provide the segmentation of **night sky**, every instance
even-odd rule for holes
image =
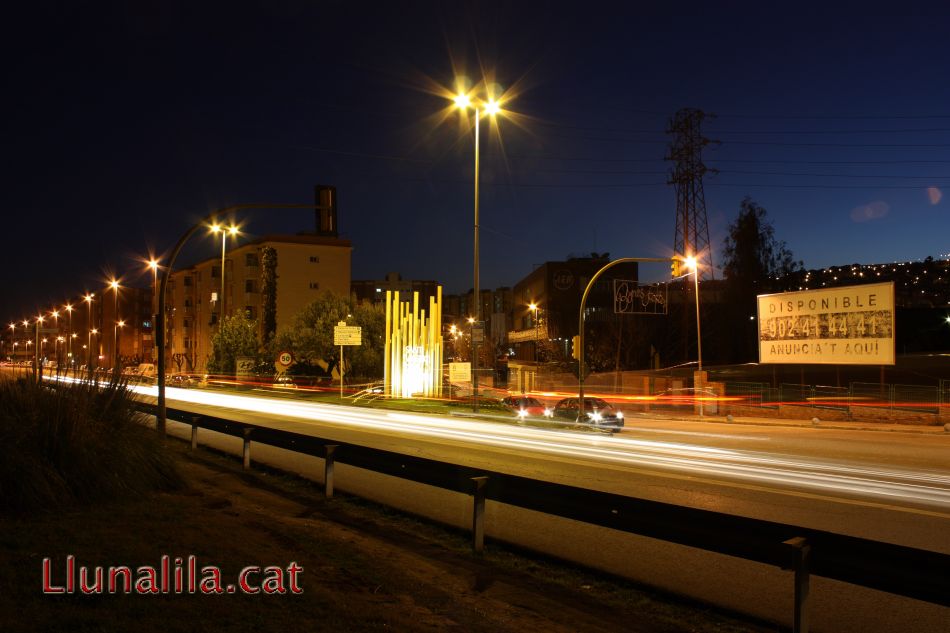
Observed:
[[[87,290],[100,291],[113,271],[127,283],[150,283],[139,259],[167,250],[192,223],[218,207],[245,202],[312,202],[314,184],[337,186],[342,236],[353,241],[353,279],[380,278],[392,270],[406,278],[437,279],[451,294],[472,286],[473,135],[446,97],[459,75],[500,86],[510,115],[482,128],[482,287],[512,285],[542,262],[598,252],[617,257],[660,257],[672,254],[675,196],[667,182],[667,120],[682,106],[718,115],[705,123],[707,165],[721,172],[705,179],[710,237],[717,251],[745,195],[766,208],[777,234],[806,266],[914,260],[950,252],[950,200],[942,199],[950,186],[950,15],[917,8],[902,15],[869,12],[867,3],[829,10],[827,6],[714,3],[545,3],[315,2],[272,0],[265,2],[47,2],[3,16],[3,211],[0,229],[2,319],[20,318]],[[312,211],[254,211],[238,215],[247,236],[313,229]],[[184,261],[215,256],[215,240],[197,239]]]

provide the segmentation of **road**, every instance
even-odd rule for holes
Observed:
[[[628,418],[626,428],[618,435],[519,426],[507,420],[488,421],[309,403],[303,401],[193,389],[168,389],[169,406],[230,418],[408,454],[676,504],[771,520],[950,553],[950,433],[886,432],[730,424],[705,420],[679,421],[640,417]],[[492,503],[487,507],[487,536],[521,545],[768,620],[791,624],[792,575],[770,567]],[[813,631],[950,631],[950,609],[823,579],[813,580]],[[337,488],[464,528],[470,526],[470,501],[467,497],[337,464]],[[253,448],[253,459],[321,479],[322,460],[258,445]],[[201,440],[239,453],[240,441],[202,430]],[[189,428],[173,424],[170,431],[184,436]],[[155,388],[142,388],[145,398],[154,396]]]

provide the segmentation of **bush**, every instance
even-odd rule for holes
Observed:
[[[51,510],[138,495],[149,491],[181,487],[182,481],[171,456],[165,451],[160,438],[144,424],[145,418],[132,407],[134,395],[122,385],[100,383],[99,385],[75,384],[50,388],[25,380],[0,380],[0,514],[11,514]]]

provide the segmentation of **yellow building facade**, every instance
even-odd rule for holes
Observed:
[[[350,292],[352,247],[349,240],[313,235],[281,235],[261,238],[226,250],[224,273],[224,316],[230,316],[242,311],[260,324],[263,300],[261,289],[262,252],[265,247],[273,247],[277,254],[277,332],[282,331],[292,326],[295,316],[322,292],[328,290],[345,298]],[[221,260],[220,255],[171,274],[166,294],[167,366],[170,372],[204,372],[211,349],[211,342],[221,315]]]

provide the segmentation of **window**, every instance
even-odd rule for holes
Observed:
[[[309,258],[310,263],[319,263],[319,256],[312,255]]]
[[[187,287],[189,287],[193,285],[193,278],[190,276],[185,276],[183,279],[183,285]]]
[[[319,282],[312,281],[309,285],[310,289],[315,289],[313,290],[319,289]]]
[[[211,271],[211,278],[214,279],[220,279],[221,274],[221,270],[220,266],[212,266]]]
[[[184,319],[183,323],[183,327],[185,328],[189,328],[190,326],[190,320],[186,319]]]
[[[245,314],[247,319],[252,320],[256,318],[256,310],[254,306],[245,306]]]
[[[185,337],[183,345],[185,349],[190,349],[191,345],[191,343],[190,339],[186,338]]]
[[[185,298],[184,302],[184,306],[187,307],[191,307],[192,305],[192,299],[190,298]]]
[[[251,279],[245,280],[245,293],[252,293],[256,292],[256,287],[255,280]]]
[[[258,259],[256,254],[252,253],[245,254],[245,266],[258,266]]]

